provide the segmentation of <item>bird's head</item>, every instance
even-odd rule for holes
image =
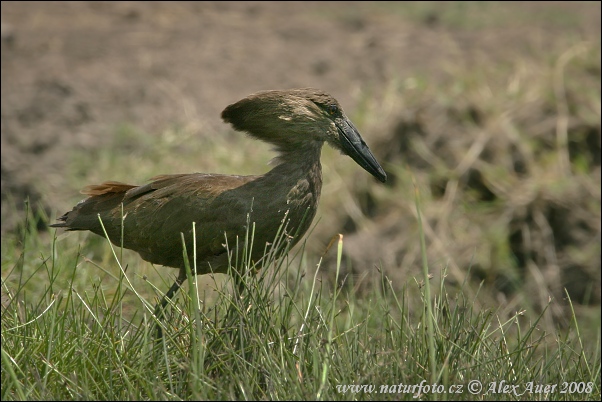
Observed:
[[[221,115],[223,120],[229,123],[237,130],[246,132],[254,137],[273,144],[282,152],[293,152],[311,143],[328,143],[333,147],[348,155],[368,172],[382,182],[386,182],[386,174],[364,141],[356,128],[346,115],[337,100],[325,92],[311,88],[267,91],[255,93],[225,108]]]

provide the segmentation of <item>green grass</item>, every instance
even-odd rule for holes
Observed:
[[[2,235],[2,399],[399,399],[600,400],[600,34],[574,7],[586,7],[586,3],[555,3],[546,7],[493,2],[457,3],[410,3],[378,2],[342,7],[334,3],[307,9],[311,16],[345,24],[352,38],[388,17],[397,19],[400,27],[413,26],[422,47],[464,49],[433,60],[415,55],[420,64],[389,65],[385,84],[362,83],[355,94],[357,106],[342,105],[390,175],[387,185],[372,185],[372,178],[350,160],[327,146],[323,151],[324,185],[316,227],[305,246],[246,280],[246,290],[239,295],[224,275],[198,277],[186,282],[164,320],[165,343],[155,343],[153,306],[172,283],[175,271],[145,263],[135,252],[111,248],[107,240],[93,234],[47,232],[47,223],[81,198],[76,191],[86,185],[114,179],[140,185],[156,174],[198,171],[231,174],[262,174],[270,168],[264,164],[275,155],[269,147],[224,127],[213,130],[203,118],[190,117],[186,124],[145,132],[133,122],[107,122],[108,143],[90,150],[68,150],[68,167],[59,186],[43,174],[31,185],[60,211],[28,211],[18,231]],[[413,176],[421,192],[422,224],[416,218]],[[346,237],[325,253],[332,230],[344,230]],[[479,380],[484,390],[472,394],[467,387]],[[518,394],[504,392],[504,385],[519,385]],[[437,394],[417,386],[438,383]],[[24,216],[13,204],[7,216]],[[526,392],[526,385],[543,386],[540,392]],[[382,263],[374,268],[369,257],[372,252]],[[409,47],[405,58],[412,62],[416,48]],[[3,205],[20,203],[9,195]],[[375,386],[371,393],[356,387]],[[376,48],[383,39],[374,35]]]
[[[595,161],[581,138],[600,126],[591,105],[599,105],[598,77],[586,75],[568,82],[575,115],[585,122],[571,131],[571,144],[556,150],[554,129],[541,136],[535,128],[556,103],[544,79],[533,80],[534,65],[519,71],[515,91],[487,99],[482,98],[489,79],[458,75],[452,84],[437,88],[425,77],[392,82],[385,98],[374,100],[368,93],[351,118],[367,132],[385,131],[374,117],[407,108],[424,109],[431,117],[444,110],[445,120],[400,117],[405,125],[395,138],[400,152],[387,156],[392,184],[368,189],[370,177],[328,147],[324,149],[325,184],[321,211],[345,210],[351,216],[368,192],[382,210],[397,211],[386,218],[396,226],[383,225],[383,219],[374,219],[384,232],[370,232],[381,255],[394,248],[404,259],[375,267],[355,261],[345,255],[354,231],[319,259],[322,250],[298,248],[287,259],[272,262],[256,277],[247,277],[246,290],[238,296],[224,275],[204,276],[187,282],[163,321],[165,343],[155,344],[153,305],[171,284],[174,271],[146,263],[134,252],[112,248],[104,238],[86,233],[55,234],[44,230],[50,218],[43,212],[28,213],[19,230],[2,236],[2,399],[397,399],[600,400],[600,307],[586,295],[574,304],[559,278],[546,276],[545,245],[521,254],[525,233],[544,244],[555,244],[533,217],[545,216],[557,235],[567,232],[562,215],[566,204],[588,225],[599,220],[599,197],[570,198],[575,183],[588,183],[587,188],[598,189]],[[230,173],[263,173],[258,161],[273,157],[267,146],[247,141],[254,151],[234,155],[225,135],[190,141],[197,133],[194,126],[167,130],[156,138],[127,125],[119,128],[113,142],[93,156],[72,154],[69,175],[73,189],[110,178],[139,184],[157,173],[195,171]],[[584,267],[594,267],[599,254],[599,240],[567,246],[564,254]],[[323,212],[316,231],[306,242],[318,244],[343,224],[336,212]],[[482,133],[492,131],[488,154],[464,166],[465,155]],[[573,173],[562,179],[552,169],[561,152],[569,153]],[[524,157],[524,177],[508,168],[514,142]],[[415,218],[412,176],[417,176],[425,227]],[[595,50],[570,68],[599,65]],[[575,280],[596,288],[600,284],[578,276],[573,264],[566,264]],[[359,227],[368,216],[368,208],[353,217]],[[467,387],[478,380],[484,389],[472,395]],[[505,385],[518,385],[517,394],[497,391]],[[422,133],[427,133],[445,144],[437,149]],[[532,195],[530,211],[525,217],[523,197]],[[356,173],[351,190],[341,184]],[[509,127],[496,124],[501,115],[508,119]],[[436,393],[417,386],[437,384]],[[444,195],[455,188],[459,190],[451,201]],[[519,257],[526,260],[527,274],[520,269]],[[479,174],[458,174],[459,166]],[[543,387],[540,392],[525,390],[528,385]],[[528,102],[534,90],[536,102]]]
[[[466,282],[455,293],[449,293],[444,273],[436,284],[427,279],[409,280],[398,290],[380,268],[372,272],[380,278],[359,297],[352,279],[339,275],[345,239],[341,236],[329,252],[337,255],[335,267],[324,267],[322,258],[314,265],[304,255],[302,246],[284,259],[267,261],[257,276],[245,276],[245,289],[240,294],[227,282],[215,280],[203,289],[194,277],[189,279],[164,320],[164,341],[154,341],[153,289],[167,290],[166,283],[149,284],[149,279],[131,271],[141,259],[102,242],[111,257],[90,265],[80,251],[79,238],[71,236],[57,243],[55,235],[37,231],[36,219],[30,213],[17,239],[3,238],[2,288],[11,298],[3,301],[2,326],[2,400],[81,399],[123,400],[144,399],[358,399],[391,399],[600,400],[600,328],[594,341],[584,339],[574,311],[569,329],[547,332],[539,325],[549,311],[533,316],[521,310],[509,319],[503,319],[497,310],[476,309],[476,300],[463,293]],[[502,390],[500,384],[518,385],[517,396]],[[328,268],[337,272],[332,282],[320,273]],[[424,275],[429,275],[428,263],[424,257]],[[530,393],[525,387],[544,386]],[[423,386],[436,384],[436,393]],[[249,267],[243,260],[238,268]],[[104,280],[95,277],[103,272]]]

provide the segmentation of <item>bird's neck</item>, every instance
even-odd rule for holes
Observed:
[[[323,143],[314,141],[305,143],[294,149],[290,148],[286,151],[280,150],[280,154],[276,160],[277,165],[259,180],[267,185],[263,192],[264,196],[269,196],[270,203],[265,203],[278,209],[282,213],[286,212],[288,220],[285,232],[291,235],[297,235],[290,245],[293,246],[309,228],[316,213],[322,186],[322,177],[320,159],[321,150]]]
[[[278,148],[279,154],[271,163],[277,165],[265,176],[277,177],[279,182],[290,182],[292,186],[297,184],[299,180],[308,180],[317,186],[317,191],[319,192],[322,182],[320,158],[323,142],[315,141],[311,141],[300,145],[296,147]]]

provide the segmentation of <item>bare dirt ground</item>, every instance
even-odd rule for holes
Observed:
[[[2,195],[12,194],[19,200],[28,195],[33,202],[48,204],[68,201],[57,193],[74,191],[64,179],[65,157],[73,148],[93,149],[108,141],[116,124],[128,122],[150,133],[156,133],[177,122],[184,122],[192,117],[206,121],[206,134],[224,129],[218,115],[226,105],[257,90],[311,86],[320,87],[335,94],[343,104],[353,107],[353,96],[364,86],[383,86],[392,69],[406,65],[421,66],[420,53],[425,55],[424,46],[412,40],[412,29],[401,29],[388,20],[388,27],[381,25],[382,15],[364,17],[360,7],[347,16],[339,11],[337,4],[321,5],[301,3],[210,2],[206,3],[153,3],[119,2],[38,3],[2,2],[3,35],[2,46]],[[13,220],[3,212],[2,230],[12,227]],[[413,55],[406,63],[400,63],[407,53]],[[48,183],[42,196],[39,187]]]
[[[409,17],[393,5],[380,3],[312,2],[2,2],[1,109],[2,116],[1,137],[2,233],[13,230],[19,219],[7,200],[22,210],[24,197],[50,212],[68,210],[78,189],[68,181],[67,156],[75,150],[91,153],[110,142],[119,124],[128,123],[152,135],[192,119],[203,122],[199,139],[225,130],[218,116],[225,106],[257,90],[313,86],[332,93],[348,111],[354,111],[365,97],[382,98],[394,80],[404,80],[417,74],[435,81],[450,81],[450,66],[461,66],[469,76],[474,65],[485,60],[507,62],[545,49],[575,35],[600,41],[600,3],[519,3],[489,5],[492,15],[478,25],[464,26],[455,21],[475,10],[444,2],[406,8],[413,13]],[[408,123],[402,109],[387,113],[378,125],[390,129],[363,134],[376,155],[382,156],[384,164],[394,162],[405,145],[400,136]],[[552,19],[565,15],[579,21],[566,33]],[[377,208],[372,215],[376,221],[389,213]],[[599,148],[599,121],[596,134],[594,126],[593,144]],[[356,252],[364,256],[374,252],[356,248]]]

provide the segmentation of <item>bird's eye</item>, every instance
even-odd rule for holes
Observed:
[[[334,115],[338,113],[338,107],[336,105],[332,104],[327,106],[327,110],[330,115]]]

